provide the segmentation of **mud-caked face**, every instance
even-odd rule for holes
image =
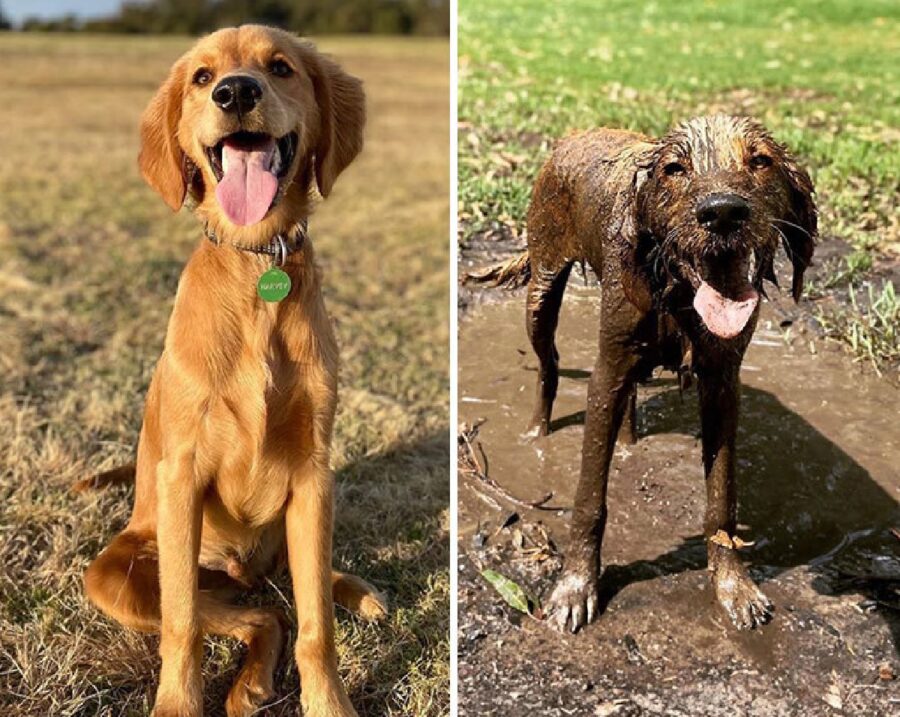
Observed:
[[[757,309],[763,278],[774,281],[773,260],[778,244],[801,231],[807,235],[811,256],[815,211],[812,207],[813,227],[805,227],[799,202],[810,202],[811,185],[807,176],[793,164],[782,146],[775,142],[762,126],[750,119],[719,116],[694,119],[674,129],[659,142],[638,197],[638,225],[653,237],[654,249],[662,263],[679,280],[688,282],[695,292],[693,305],[709,332],[725,340],[741,334]]]

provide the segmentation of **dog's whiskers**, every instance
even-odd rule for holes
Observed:
[[[769,225],[780,235],[782,245],[789,258],[792,262],[794,259],[794,252],[791,246],[788,238],[782,230],[774,224]]]
[[[807,238],[812,238],[812,237],[809,231],[803,227],[793,222],[781,219],[772,219],[773,222],[784,224],[796,229],[804,234]]]

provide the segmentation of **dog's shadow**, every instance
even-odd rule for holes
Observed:
[[[337,608],[340,641],[351,657],[347,685],[350,698],[361,717],[385,715],[396,709],[397,689],[408,690],[410,675],[428,673],[428,660],[447,660],[442,654],[449,631],[449,605],[441,590],[449,563],[449,539],[445,522],[449,502],[447,430],[430,433],[420,439],[353,460],[337,471],[334,552],[335,568],[356,574],[374,584],[388,598],[389,616],[372,625]],[[288,634],[276,675],[276,701],[255,714],[267,717],[295,717],[300,696],[300,683],[293,657],[293,643],[297,634],[290,577],[286,571],[274,577],[268,587],[250,592],[245,600],[259,605],[281,605],[287,620]],[[207,682],[205,715],[224,715],[223,701],[243,662],[243,650],[235,648],[229,669],[217,673]],[[442,668],[435,664],[432,677],[423,676],[436,684]]]
[[[873,480],[867,470],[831,440],[769,392],[744,385],[742,389],[738,442],[738,518],[758,541],[745,555],[756,577],[765,581],[791,568],[806,565],[815,575],[812,585],[822,595],[864,594],[866,609],[875,609],[890,628],[895,649],[900,648],[900,561],[897,556],[898,539],[891,529],[900,524],[900,509],[892,496]],[[684,540],[678,547],[660,556],[623,565],[608,565],[601,580],[601,598],[604,608],[621,589],[633,583],[706,567],[706,548],[702,534]],[[674,388],[662,391],[638,404],[639,439],[652,434],[680,433],[699,437],[698,403],[694,392],[681,393]],[[583,411],[559,419],[558,425],[583,424]]]

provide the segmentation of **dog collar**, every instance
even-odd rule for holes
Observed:
[[[219,246],[224,243],[239,250],[260,255],[267,255],[272,257],[272,265],[278,267],[283,266],[289,256],[301,250],[308,235],[308,220],[303,218],[292,231],[286,234],[278,232],[267,244],[256,246],[249,246],[231,242],[223,242],[207,224],[204,228],[205,235],[214,245]]]

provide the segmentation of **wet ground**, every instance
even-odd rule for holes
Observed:
[[[565,554],[569,514],[578,473],[587,381],[596,353],[598,289],[571,280],[558,332],[562,372],[551,435],[529,444],[520,437],[531,411],[537,365],[525,336],[523,294],[466,294],[459,339],[460,421],[480,425],[473,447],[479,463],[501,492],[471,474],[460,475],[460,592],[459,677],[461,714],[620,715],[900,715],[900,680],[886,679],[900,670],[900,539],[890,529],[900,526],[900,391],[818,339],[805,312],[779,297],[766,305],[742,371],[743,390],[738,447],[740,536],[756,543],[742,553],[776,608],[774,622],[752,633],[737,633],[716,605],[707,580],[701,525],[705,501],[695,391],[680,392],[671,375],[663,373],[639,390],[639,443],[617,448],[611,471],[602,589],[606,612],[581,634],[564,636],[507,606],[478,573],[488,567],[509,576],[534,595],[547,597]],[[514,503],[503,491],[526,503],[554,494],[541,511]]]

